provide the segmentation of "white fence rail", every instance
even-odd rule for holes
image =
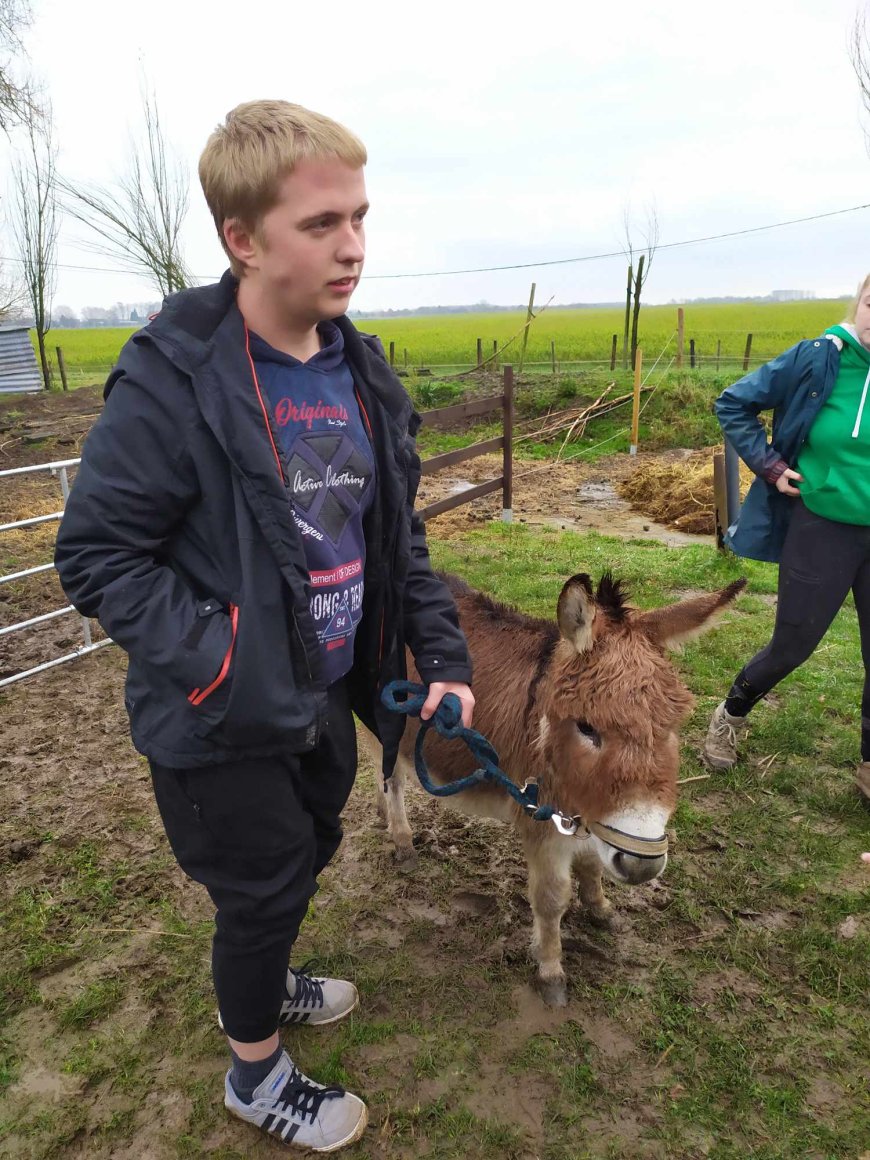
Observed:
[[[108,638],[93,642],[90,622],[86,617],[80,617],[84,644],[72,652],[0,679],[0,688],[62,664],[72,661],[114,642]],[[80,459],[76,458],[0,471],[0,480],[12,476],[47,472],[59,479],[64,508],[69,495],[68,468],[79,465]],[[0,638],[19,631],[24,631],[44,622],[69,615],[79,615],[71,604],[64,607],[0,628]],[[63,509],[46,515],[14,521],[0,525],[0,533],[33,526],[62,519]],[[0,576],[0,585],[18,581],[34,575],[54,570],[54,564],[50,562]]]

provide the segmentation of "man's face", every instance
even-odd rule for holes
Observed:
[[[856,311],[855,320],[855,328],[859,339],[864,346],[870,349],[870,289],[866,289],[862,294]]]
[[[253,255],[246,257],[246,278],[257,284],[257,291],[270,295],[286,318],[295,325],[312,325],[344,314],[360,276],[364,260],[364,218],[368,209],[363,168],[352,168],[340,160],[304,160],[282,181],[278,203],[264,215],[256,235],[249,240]]]

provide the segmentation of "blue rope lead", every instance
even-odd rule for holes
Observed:
[[[538,806],[538,785],[532,782],[522,790],[499,768],[498,755],[488,740],[475,730],[461,726],[461,704],[456,694],[448,693],[443,698],[432,718],[427,721],[421,721],[415,745],[415,770],[422,786],[430,795],[447,798],[486,781],[501,786],[534,820],[547,821],[557,812],[553,806]],[[466,744],[480,767],[468,776],[442,786],[436,784],[430,778],[423,751],[426,734],[433,725],[438,734],[447,739],[460,739]],[[381,694],[382,702],[389,710],[418,718],[427,696],[427,687],[412,682],[395,680],[387,684]]]

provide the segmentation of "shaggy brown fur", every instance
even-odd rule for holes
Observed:
[[[702,632],[742,588],[744,582],[649,613],[630,608],[623,585],[607,573],[594,591],[589,577],[581,573],[565,583],[557,604],[557,624],[525,615],[476,592],[454,577],[448,577],[474,663],[475,727],[489,739],[499,754],[501,767],[518,785],[531,778],[540,782],[540,802],[555,805],[563,814],[616,825],[621,816],[668,818],[675,807],[679,729],[694,701],[665,653],[666,646]],[[624,881],[640,882],[661,872],[666,859],[642,859],[615,852],[597,839],[582,841],[560,835],[552,824],[531,821],[503,791],[485,784],[448,800],[461,811],[509,820],[520,830],[529,862],[531,903],[535,918],[534,945],[539,963],[539,979],[549,999],[558,1003],[565,995],[558,924],[570,898],[571,864],[580,859],[581,895],[599,919],[609,910],[601,889],[601,870]],[[402,760],[386,794],[379,793],[379,809],[389,824],[399,859],[413,859],[411,834],[404,811],[402,777],[413,769],[414,723],[402,739]],[[426,740],[426,759],[433,779],[444,784],[469,774],[476,765],[465,747],[432,734]]]

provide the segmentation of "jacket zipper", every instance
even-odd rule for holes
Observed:
[[[198,688],[194,689],[188,696],[188,701],[193,705],[198,706],[218,688],[226,678],[231,662],[237,635],[238,613],[238,605],[230,604],[229,607],[231,620],[232,634],[229,647],[224,657],[219,673],[213,682],[202,691]]]

